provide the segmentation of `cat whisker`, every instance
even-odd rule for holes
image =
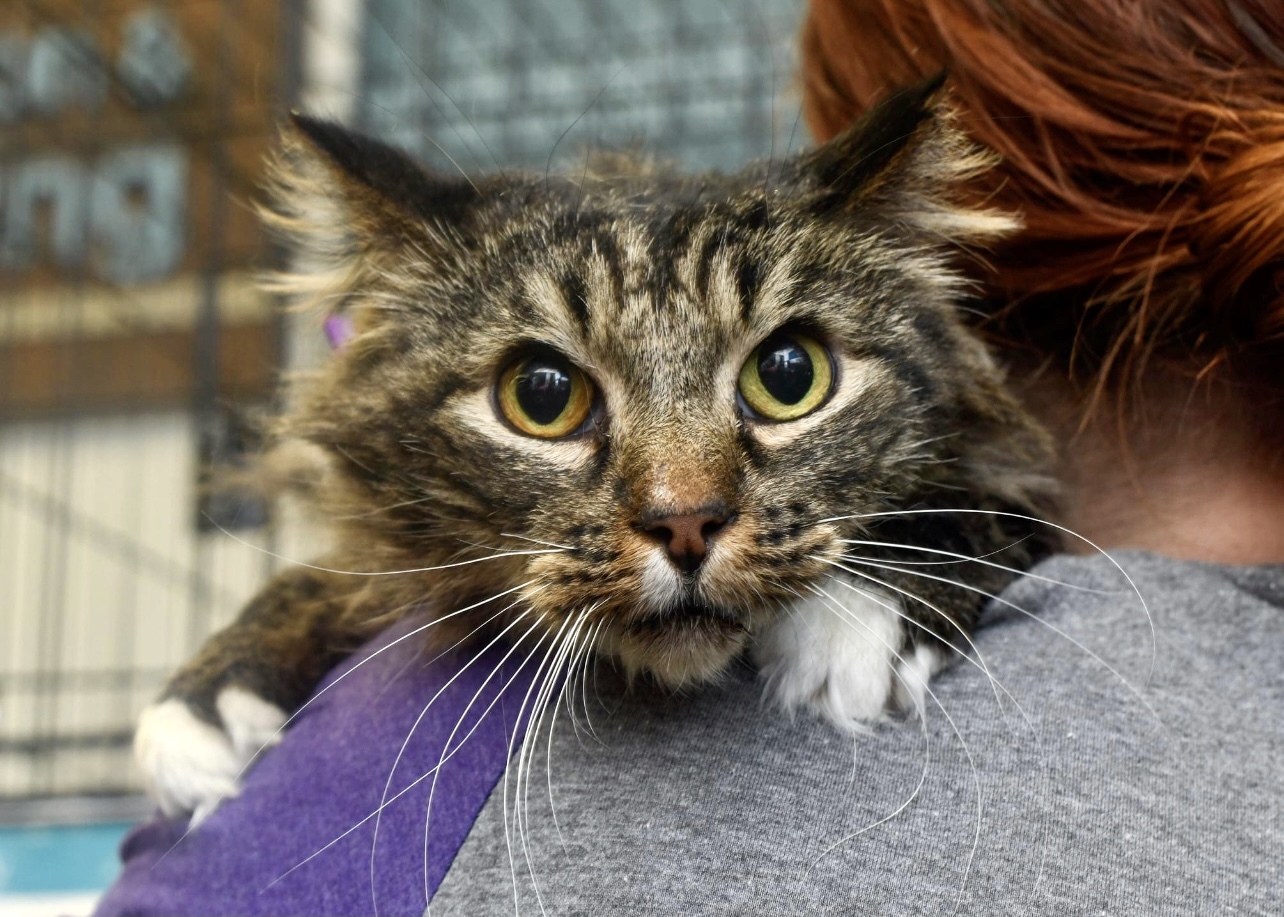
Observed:
[[[977,656],[976,661],[966,654],[960,653],[961,657],[984,674],[996,692],[995,698],[1001,714],[1003,710],[997,691],[1001,692],[1011,701],[1034,740],[1038,759],[1046,770],[1047,758],[1040,731],[1017,698],[992,672],[978,648],[967,633],[933,605],[914,593],[901,589],[867,574],[847,571],[882,586],[893,589],[929,608],[955,626]],[[843,580],[837,580],[840,584],[879,604],[883,604],[875,595]],[[902,614],[899,609],[884,605],[900,617],[926,631],[922,624]],[[1039,877],[1045,868],[1048,850],[1046,842],[1042,848]],[[1045,841],[1050,827],[1045,825],[1043,831]]]
[[[1139,689],[1100,656],[1074,637],[1050,622],[1005,598],[966,583],[914,570],[889,566],[875,561],[859,559],[854,562],[892,572],[899,572],[952,585],[983,596],[1012,609],[1036,621],[1075,646],[1108,671],[1142,704],[1156,722],[1163,724],[1157,713]],[[878,583],[883,583],[868,574],[834,563],[838,568]]]
[[[548,637],[547,632],[541,634],[517,670],[478,719],[467,735],[452,749],[451,743],[475,703],[488,683],[532,632],[540,628],[542,621],[536,620],[496,663],[491,672],[478,688],[457,719],[456,723],[443,745],[438,763],[432,770],[433,777],[425,810],[423,860],[423,868],[425,899],[429,899],[428,881],[430,864],[429,859],[429,840],[432,808],[441,768],[463,745],[507,687],[526,664],[533,658]],[[538,678],[538,668],[534,677]]]
[[[1126,570],[1106,551],[1088,538],[1062,525],[1030,515],[1006,511],[986,510],[974,508],[945,508],[941,509],[910,509],[841,515],[817,520],[816,525],[832,522],[913,515],[950,513],[983,515],[1021,520],[1047,526],[1089,547],[1106,559],[1124,578],[1140,604],[1148,623],[1151,641],[1151,655],[1145,684],[1149,684],[1152,679],[1157,657],[1157,635],[1152,615],[1142,593]]]
[[[508,854],[513,889],[515,912],[520,912],[520,902],[516,863],[513,853],[512,830],[514,823],[510,818],[508,804],[508,787],[514,750],[516,746],[518,731],[516,727],[509,741],[507,758],[511,765],[504,769],[501,792],[506,847]],[[541,676],[549,665],[562,637],[573,618],[567,615],[554,636],[550,648],[540,661],[516,715],[516,719],[519,723],[532,700],[532,692],[543,689],[545,682],[541,680]],[[542,899],[532,870],[532,880],[535,885],[536,897],[543,911]],[[519,773],[515,782],[520,790],[520,757],[519,753]],[[520,814],[518,810],[516,826],[520,835]],[[518,808],[519,796],[514,796],[514,810]],[[556,677],[550,667],[547,678]],[[530,723],[528,718],[526,734],[529,735]],[[526,854],[529,865],[529,850]],[[525,846],[525,839],[523,835],[521,839]],[[522,740],[524,745],[526,738],[525,734]]]
[[[564,666],[568,669],[567,660],[577,642],[582,625],[589,612],[585,610],[579,613],[570,629],[558,644],[549,672],[536,697],[528,723],[526,735],[518,755],[518,770],[515,789],[515,814],[518,832],[527,866],[541,911],[545,912],[528,843],[529,822],[529,785],[533,760],[544,718],[551,704],[555,718],[556,712],[555,691],[558,697],[565,687]],[[551,802],[551,773],[548,778]],[[551,730],[549,739],[551,756]]]
[[[601,637],[605,622],[604,618],[598,622],[589,638],[588,650],[584,655],[581,665],[579,679],[580,683],[581,703],[589,734],[599,745],[603,744],[592,721],[587,698],[587,690],[589,678],[589,667],[593,667],[594,682],[596,693],[597,655],[597,645]],[[571,715],[573,724],[578,722],[575,720],[572,702],[568,698],[568,710]],[[577,725],[576,733],[578,739],[579,733]]]
[[[1018,546],[1031,536],[1023,536],[1022,538],[989,552],[975,556],[912,545],[859,539],[838,539],[841,544],[901,549],[948,556],[953,559],[934,561],[915,561],[888,558],[886,562],[909,566],[936,566],[953,565],[973,561],[980,562],[985,558],[997,555]],[[1018,575],[1024,575],[1024,571],[1014,568],[1000,566],[999,568]]]
[[[536,581],[530,580],[481,601],[442,616],[415,628],[374,651],[322,687],[290,714],[271,736],[261,744],[259,748],[240,769],[233,778],[234,783],[239,783],[246,773],[265,751],[274,746],[283,732],[316,701],[363,666],[404,641],[420,634],[439,623],[466,613],[497,599],[531,585]],[[161,860],[186,839],[193,829],[190,825],[161,858]],[[395,611],[402,611],[417,603],[408,603]],[[225,797],[219,797],[214,806],[222,802]],[[538,586],[535,591],[540,591],[547,586]]]
[[[909,566],[969,562],[973,562],[1037,581],[1085,593],[1108,596],[1127,594],[1122,590],[1104,590],[1059,580],[1038,574],[983,559],[1019,545],[1024,538],[986,554],[974,556],[943,550],[912,545],[859,539],[839,539],[840,543],[846,544],[914,551],[953,558],[953,560],[937,562],[918,562],[887,559],[883,559],[885,562]]]
[[[364,817],[350,826],[326,844],[292,866],[261,889],[265,891],[284,879],[343,840],[423,782],[434,776],[467,742],[518,676],[532,655],[528,655],[504,684],[498,690],[495,697],[479,715],[477,721],[463,737],[445,755],[438,764],[418,777]],[[480,695],[480,688],[466,708],[465,713]]]
[[[456,670],[428,701],[411,725],[389,769],[376,815],[370,855],[370,872],[373,910],[377,917],[378,910],[375,898],[375,869],[377,846],[383,807],[388,797],[394,777],[412,737],[425,716],[444,692],[493,646],[530,613],[529,609],[520,613],[489,642],[475,653],[469,660]],[[514,607],[523,599],[519,598],[493,615],[455,643],[456,647],[498,617]],[[443,745],[443,755],[454,735],[453,731]],[[483,688],[494,675],[498,668],[483,682]],[[518,645],[525,638],[526,634],[513,645]]]
[[[944,716],[968,760],[976,793],[976,824],[972,845],[959,888],[954,913],[959,910],[978,848],[983,818],[983,801],[979,772],[970,748],[953,718],[928,683],[924,680],[920,686]],[[848,613],[838,615],[840,620],[861,625],[868,636],[885,646],[894,657],[904,662],[899,653],[855,615]],[[819,595],[834,602],[834,598],[819,586],[811,586]],[[906,807],[919,792],[917,787],[913,795],[905,802]],[[831,851],[827,850],[822,853],[813,864],[817,863]],[[892,817],[904,810],[903,806],[892,813]],[[840,602],[836,607],[843,608]]]
[[[919,782],[909,796],[892,812],[859,830],[842,838],[821,852],[812,863],[809,870],[815,867],[825,856],[859,836],[893,819],[907,809],[921,792],[930,766],[931,754],[931,745],[930,732],[927,727],[925,711],[918,709],[920,726],[924,741],[924,762]],[[812,591],[824,600],[842,618],[849,615],[848,609],[837,602],[837,599],[818,587],[812,587]],[[899,671],[893,668],[893,675],[905,688],[907,696],[913,696],[913,691],[909,683]],[[892,654],[904,664],[904,659],[897,653]],[[853,781],[856,774],[855,761],[853,762]]]
[[[552,822],[557,836],[565,854],[568,850],[557,817],[552,781],[552,753],[554,734],[557,722],[558,708],[565,702],[569,712],[570,706],[566,700],[569,688],[573,688],[573,674],[580,660],[590,647],[592,632],[586,633],[582,641],[578,641],[579,633],[577,628],[576,636],[577,644],[567,665],[567,677],[563,680],[557,696],[552,705],[552,710],[546,746],[546,759],[545,763],[549,803]],[[582,624],[599,606],[595,603],[580,616]]]
[[[402,501],[385,506],[381,506],[359,513],[336,515],[329,517],[336,521],[350,521],[369,518],[398,509],[432,502],[433,497],[420,497],[414,499]]]
[[[568,550],[575,550],[573,546],[564,545],[527,536],[511,533],[500,533],[500,537],[516,539],[536,544]]]
[[[382,571],[361,571],[337,569],[305,562],[290,558],[241,538],[211,519],[222,534],[236,542],[266,555],[298,567],[331,574],[362,577],[375,577],[405,575],[431,572],[467,566],[487,561],[514,557],[561,553],[560,549],[544,549],[520,551],[509,551],[485,557],[475,558],[433,566]]]
[[[880,596],[840,579],[836,581],[847,588],[858,593],[929,636],[939,640],[980,671],[987,679],[994,694],[996,706],[1002,714],[1004,708],[999,692],[1008,697],[1032,730],[1034,726],[1015,697],[994,674],[967,630],[933,604],[913,593],[864,573],[850,570],[829,559],[815,557],[824,562],[883,587],[894,591],[927,607],[957,631],[975,656],[975,659],[960,648]]]

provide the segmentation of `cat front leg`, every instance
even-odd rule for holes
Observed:
[[[892,591],[840,574],[817,586],[814,593],[799,600],[768,627],[755,644],[755,658],[766,684],[767,696],[785,710],[807,710],[844,732],[861,732],[894,712],[909,710],[922,712],[928,679],[949,662],[950,652],[916,630],[905,618],[902,598]]]
[[[289,714],[302,705],[325,673],[350,652],[355,640],[342,626],[347,598],[327,575],[307,568],[294,568],[274,578],[251,600],[233,623],[209,639],[197,655],[173,676],[157,701],[141,713],[133,749],[150,795],[168,816],[191,812],[194,825],[208,815],[222,799],[237,794],[239,773],[263,750],[279,741]]]

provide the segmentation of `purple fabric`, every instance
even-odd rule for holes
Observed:
[[[324,329],[326,337],[332,350],[342,349],[353,335],[354,331],[352,320],[347,316],[339,314],[332,314],[324,320]]]
[[[423,622],[410,620],[380,636],[333,673],[289,729],[285,740],[246,776],[241,796],[226,801],[200,828],[184,838],[185,823],[159,817],[134,829],[122,844],[123,873],[99,904],[99,915],[204,914],[370,914],[423,914],[426,888],[435,892],[505,767],[517,717],[538,663],[520,664],[526,653],[517,651],[501,666],[506,650],[498,645],[465,669],[469,655],[452,654],[429,660],[422,635],[409,636],[383,653],[371,655]],[[375,846],[375,814],[399,748],[426,704],[445,688],[415,729],[392,779],[389,799],[434,769],[457,722],[463,723],[450,742],[452,749],[477,725],[458,752],[442,766],[432,802],[426,871],[424,861],[425,814],[433,777],[424,778],[383,810]]]

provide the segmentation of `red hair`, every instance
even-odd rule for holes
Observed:
[[[1062,356],[1069,371],[1088,368],[1102,384],[1125,381],[1154,353],[1207,370],[1284,344],[1284,14],[1275,0],[812,0],[803,35],[804,112],[820,140],[830,138],[887,92],[946,69],[961,123],[978,142],[1000,154],[1002,161],[975,190],[978,196],[1021,215],[1026,229],[994,253],[993,272],[978,277],[996,304],[990,327],[1005,337]],[[1278,389],[1284,370],[1275,359],[1266,378]]]

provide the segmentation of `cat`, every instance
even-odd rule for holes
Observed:
[[[831,143],[734,174],[683,176],[644,162],[572,177],[508,173],[476,178],[435,175],[392,148],[328,122],[296,114],[275,167],[267,223],[291,236],[301,261],[288,287],[350,321],[351,336],[302,388],[278,426],[269,462],[336,531],[334,554],[280,574],[176,675],[141,719],[135,746],[151,791],[168,814],[209,811],[334,664],[401,615],[426,608],[439,619],[427,633],[441,647],[521,621],[568,647],[571,633],[627,672],[677,688],[709,681],[750,653],[779,707],[808,710],[850,733],[897,711],[922,709],[928,679],[966,646],[983,602],[1049,545],[1036,519],[1052,501],[1049,439],[1008,390],[996,361],[960,313],[968,289],[955,264],[961,252],[997,240],[1016,225],[1009,216],[955,202],[957,184],[987,165],[943,111],[938,81],[900,91]]]

